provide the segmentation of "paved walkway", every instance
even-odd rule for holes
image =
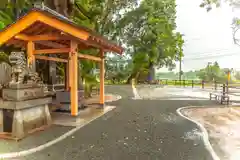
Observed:
[[[79,130],[72,136],[44,150],[26,157],[18,158],[24,160],[50,160],[54,159],[61,160],[123,160],[182,160],[212,160],[210,153],[206,150],[199,133],[200,132],[196,125],[184,119],[176,114],[176,109],[188,105],[192,105],[199,106],[209,104],[209,101],[196,101],[142,100],[131,100],[132,94],[131,86],[107,86],[107,91],[110,93],[120,93],[123,97],[123,99],[119,101],[111,103],[117,106],[117,108]]]
[[[179,97],[183,97],[191,99],[209,99],[209,93],[211,92],[220,93],[221,89],[222,90],[219,86],[218,90],[216,90],[212,87],[206,87],[203,89],[200,87],[195,86],[193,89],[191,86],[182,87],[184,86],[171,86],[151,85],[138,85],[137,87],[140,93],[144,99],[150,97],[153,99],[157,98],[158,100],[159,98],[161,99],[164,97],[175,97],[175,98]],[[239,89],[231,89],[233,88],[229,89],[230,94],[229,95],[231,101],[236,103],[240,103],[240,96]],[[146,92],[146,88],[152,88],[151,90],[147,90]]]

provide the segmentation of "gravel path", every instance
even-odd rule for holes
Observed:
[[[53,146],[29,156],[20,158],[24,160],[78,160],[162,160],[212,160],[210,153],[206,150],[201,138],[201,133],[195,124],[188,121],[177,115],[176,110],[177,108],[189,105],[200,106],[211,103],[208,101],[188,101],[184,100],[180,101],[176,100],[131,100],[132,94],[131,86],[107,86],[106,88],[108,93],[119,93],[124,99],[110,103],[117,106],[117,108],[79,130],[71,137],[69,137]]]

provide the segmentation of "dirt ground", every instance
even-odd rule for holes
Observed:
[[[193,108],[185,109],[182,111],[184,115],[188,116],[188,117],[201,123],[207,130],[210,138],[210,142],[212,145],[215,151],[221,159],[222,160],[238,160],[240,157],[240,107],[231,107],[215,106],[217,107],[207,108]]]

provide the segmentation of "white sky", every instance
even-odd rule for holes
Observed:
[[[232,38],[232,31],[231,27],[232,19],[236,14],[236,10],[233,12],[231,7],[226,4],[219,8],[214,8],[212,11],[208,12],[205,9],[198,7],[202,0],[176,0],[177,4],[177,30],[185,35],[184,38],[185,42],[184,51],[183,66],[182,64],[183,71],[186,71],[198,69],[205,67],[208,62],[218,61],[222,68],[234,68],[240,70],[240,46],[234,45]],[[167,69],[162,69],[159,71],[167,71]],[[179,69],[177,64],[176,72]]]

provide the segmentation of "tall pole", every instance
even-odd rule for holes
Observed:
[[[100,62],[100,103],[101,107],[104,107],[105,99],[104,80],[104,75],[105,71],[104,66],[105,62],[104,57],[104,52],[102,49],[100,52],[101,61]]]

